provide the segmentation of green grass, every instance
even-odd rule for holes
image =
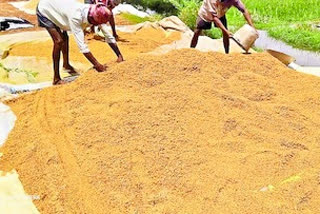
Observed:
[[[320,51],[320,31],[311,28],[311,23],[319,22],[320,18],[320,11],[316,6],[320,4],[320,0],[311,0],[307,1],[303,0],[287,0],[283,1],[275,0],[242,0],[251,14],[257,28],[268,32],[271,37],[281,40],[296,48],[314,51]],[[227,14],[229,24],[235,30],[245,24],[245,21],[241,14],[233,7]]]
[[[132,14],[126,13],[122,13],[121,16],[133,24],[136,24],[148,21],[157,21],[162,19],[163,17],[160,15],[154,15],[149,17],[145,17],[143,18]]]
[[[264,21],[271,22],[277,21],[286,22],[300,22],[316,20],[320,20],[320,11],[318,7],[320,4],[320,0],[243,0],[244,3],[258,22],[266,22]]]
[[[303,25],[293,26],[287,25],[289,26],[272,27],[274,28],[268,29],[268,32],[270,36],[281,40],[287,43],[292,45],[293,47],[312,51],[319,52],[320,50],[320,31],[315,29],[313,29],[309,26],[307,25]]]
[[[242,0],[246,7],[249,11],[257,28],[268,32],[270,36],[283,41],[294,47],[307,50],[316,51],[320,52],[320,31],[311,28],[311,23],[320,23],[320,0]],[[158,12],[168,15],[178,15],[180,19],[186,23],[191,29],[194,29],[198,10],[203,0],[128,0],[129,2],[133,2],[142,6],[157,9]],[[234,32],[246,23],[241,13],[233,7],[227,14],[229,29]],[[221,38],[221,31],[217,29],[213,29],[206,32],[206,35],[215,38]],[[175,8],[175,10],[169,9],[171,8]]]
[[[35,82],[35,79],[39,73],[28,70],[21,69],[17,68],[9,68],[5,67],[1,62],[0,65],[0,70],[2,71],[1,74],[1,79],[8,79],[9,77],[9,73],[14,72],[19,73],[23,73],[25,74],[27,79],[29,83]]]
[[[123,13],[122,15],[121,13],[121,16],[133,24],[141,23],[147,21],[149,21],[149,18],[148,17],[144,18],[131,14],[127,13]]]

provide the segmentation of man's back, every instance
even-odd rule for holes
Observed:
[[[56,24],[56,25],[64,30],[69,30],[70,23],[69,22],[72,17],[81,17],[81,14],[77,14],[80,13],[85,8],[89,8],[89,5],[85,5],[80,3],[75,0],[40,0],[38,7],[40,13],[47,17],[49,19]]]

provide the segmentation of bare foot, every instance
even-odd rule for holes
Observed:
[[[67,83],[69,82],[59,79],[61,80],[55,80],[53,81],[53,85],[62,85]]]
[[[62,67],[66,70],[66,72],[73,76],[76,76],[80,74],[77,72],[76,71],[73,67],[74,66],[68,65]]]
[[[124,56],[120,55],[117,60],[116,62],[119,63],[124,61],[123,57]]]

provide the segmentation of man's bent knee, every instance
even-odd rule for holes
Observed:
[[[201,34],[202,30],[197,28],[197,29],[194,30],[194,34],[199,35]]]
[[[65,30],[62,35],[63,35],[63,39],[64,41],[68,41],[69,37],[67,32]]]
[[[54,41],[54,45],[60,47],[62,47],[65,41],[62,39],[57,39],[55,40]]]

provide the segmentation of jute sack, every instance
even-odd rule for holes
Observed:
[[[254,28],[247,24],[246,24],[238,30],[234,35],[233,38],[239,42],[246,51],[248,51],[254,43],[258,38],[258,33]]]

